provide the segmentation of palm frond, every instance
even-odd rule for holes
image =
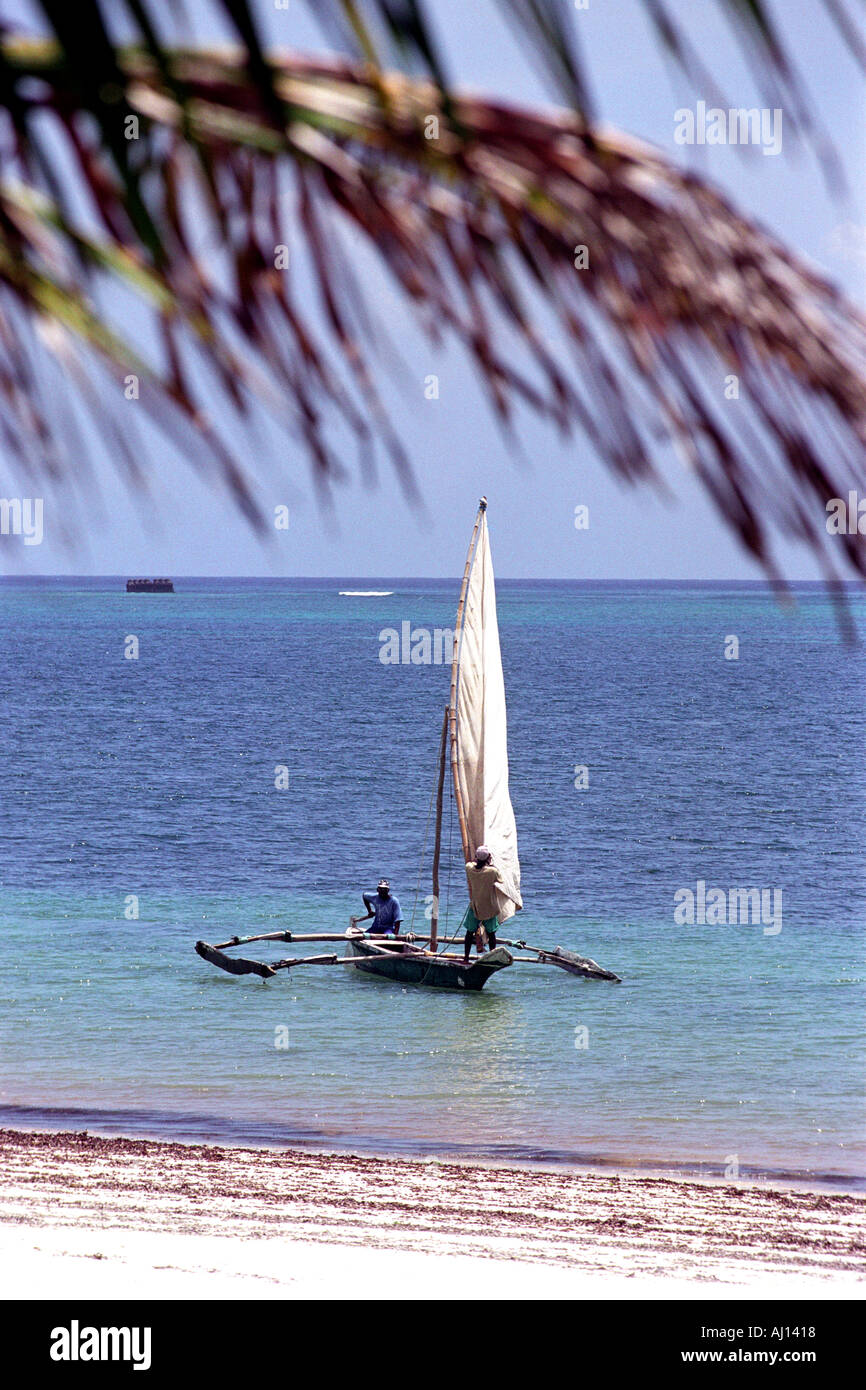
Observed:
[[[866,327],[838,293],[704,182],[633,139],[591,126],[578,111],[544,113],[442,89],[441,79],[409,78],[367,61],[320,59],[170,48],[153,31],[145,42],[112,49],[91,24],[89,60],[60,18],[64,40],[3,37],[0,54],[12,95],[0,186],[0,375],[6,442],[29,468],[70,469],[55,419],[27,388],[61,353],[90,379],[107,371],[115,385],[99,397],[101,422],[127,435],[120,383],[134,371],[156,419],[204,467],[200,443],[251,519],[257,519],[248,469],[230,456],[206,416],[199,369],[205,363],[240,417],[262,398],[300,439],[323,486],[342,473],[333,431],[353,433],[366,463],[374,440],[383,442],[407,488],[413,477],[377,394],[376,342],[339,237],[347,228],[377,255],[433,340],[449,334],[464,344],[506,429],[521,402],[564,430],[582,429],[611,470],[630,481],[659,479],[661,443],[671,439],[747,548],[773,576],[772,527],[802,539],[832,575],[866,568],[860,537],[827,536],[824,504],[864,485]],[[121,282],[151,318],[147,352],[97,307],[107,279]],[[77,174],[77,209],[47,177],[61,132]],[[292,265],[278,269],[274,252],[287,241],[285,176],[293,178]],[[379,6],[406,43],[419,7]],[[139,118],[139,139],[118,145],[127,116]],[[244,34],[242,0],[226,4]],[[28,318],[43,326],[41,338],[19,330]],[[738,379],[738,399],[726,399],[725,378]],[[313,283],[321,313],[309,303]]]
[[[360,60],[383,62],[428,74],[446,94],[448,89],[444,66],[421,0],[308,0],[312,11],[339,47]],[[789,131],[807,136],[814,144],[831,179],[839,180],[838,162],[831,142],[821,127],[804,81],[768,0],[715,0],[768,105],[784,107]],[[537,57],[557,96],[592,125],[595,105],[591,77],[579,38],[579,22],[570,5],[559,0],[496,0],[500,10]],[[720,83],[713,70],[714,60],[701,54],[701,25],[705,17],[700,5],[693,5],[686,19],[674,11],[668,0],[640,0],[662,50],[706,96],[720,94]],[[866,69],[866,46],[861,27],[851,8],[858,0],[818,0],[833,22],[847,50]]]

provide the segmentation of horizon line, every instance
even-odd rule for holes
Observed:
[[[162,578],[201,581],[218,580],[280,583],[301,581],[314,582],[401,583],[419,581],[458,581],[453,574],[402,575],[312,574],[280,575],[250,574],[196,574],[175,572],[171,575],[114,573],[43,572],[36,573],[0,574],[0,583],[58,579],[126,581],[131,578]],[[600,584],[694,584],[759,585],[783,592],[786,585],[808,584],[823,588],[831,588],[833,584],[822,578],[792,577],[782,580],[759,577],[748,578],[736,577],[667,576],[662,577],[604,576],[542,576],[498,574],[496,582]],[[851,577],[834,581],[843,585],[864,586],[866,577]]]

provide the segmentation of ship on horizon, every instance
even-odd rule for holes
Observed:
[[[173,582],[167,578],[160,578],[152,579],[141,578],[137,579],[128,579],[126,583],[126,593],[174,593]]]

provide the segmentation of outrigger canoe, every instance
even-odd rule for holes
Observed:
[[[551,965],[582,978],[616,981],[620,978],[590,959],[559,947],[549,949],[503,938],[497,929],[497,945],[467,962],[463,958],[463,923],[442,948],[439,941],[439,887],[445,771],[449,751],[455,809],[460,829],[463,865],[473,859],[477,845],[487,845],[501,877],[494,890],[500,927],[522,908],[516,825],[509,792],[506,709],[486,502],[482,497],[474,525],[462,581],[456,619],[449,702],[444,711],[440,741],[432,873],[432,913],[429,936],[379,936],[359,929],[355,918],[344,936],[334,933],[293,934],[290,930],[232,939],[217,946],[197,941],[196,950],[203,959],[234,975],[254,973],[265,979],[300,965],[341,966],[398,983],[478,992],[492,975],[515,964]],[[265,940],[289,942],[345,942],[348,953],[285,958],[269,964],[225,954],[226,950],[248,942]],[[447,949],[457,939],[458,953]],[[514,955],[509,947],[531,953]]]

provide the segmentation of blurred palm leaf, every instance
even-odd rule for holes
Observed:
[[[135,478],[142,476],[121,385],[134,373],[154,417],[202,468],[218,468],[250,520],[258,520],[248,469],[234,459],[203,412],[205,368],[241,417],[263,399],[301,439],[322,485],[342,476],[339,439],[350,429],[368,463],[373,442],[383,441],[407,487],[414,487],[407,460],[384,415],[376,386],[376,331],[340,236],[347,227],[377,254],[434,341],[451,334],[463,343],[506,426],[521,401],[567,430],[581,428],[610,467],[626,480],[658,479],[659,442],[671,438],[749,551],[774,575],[769,533],[774,525],[806,541],[832,577],[840,570],[824,524],[826,500],[865,486],[866,325],[834,290],[706,184],[635,141],[596,126],[582,58],[554,0],[511,0],[502,8],[531,37],[570,108],[550,114],[459,93],[449,83],[422,5],[415,0],[322,0],[317,9],[349,56],[331,59],[265,55],[247,0],[222,0],[242,46],[233,51],[188,49],[161,37],[157,6],[126,0],[124,32],[109,32],[97,0],[41,0],[51,33],[31,37],[4,31],[0,53],[6,116],[0,201],[0,423],[6,446],[33,476],[68,477],[78,445],[70,412],[58,412],[55,368],[73,373],[80,394]],[[811,131],[798,78],[760,0],[719,0],[768,82],[787,93]],[[699,76],[689,43],[660,0],[645,0],[648,15],[674,59]],[[134,333],[99,308],[106,284],[125,286],[149,326]],[[866,574],[859,537],[832,537],[856,571]],[[841,0],[824,0],[855,52],[857,38]],[[736,375],[740,399],[726,400],[723,381]],[[577,245],[588,247],[589,267],[575,268]],[[281,269],[279,248],[290,243],[291,266]],[[288,220],[285,178],[291,178],[293,210]]]

